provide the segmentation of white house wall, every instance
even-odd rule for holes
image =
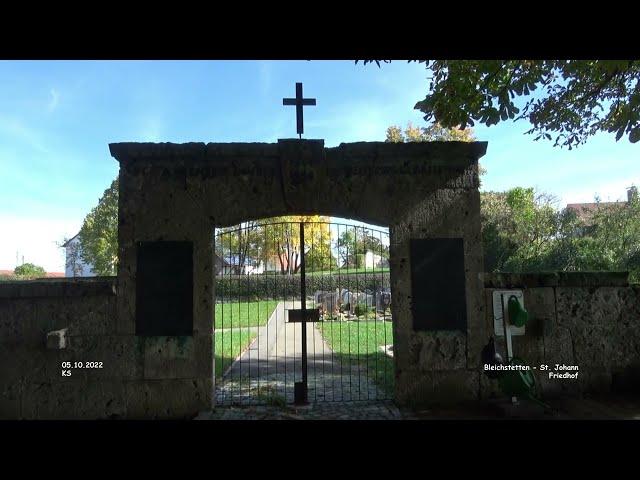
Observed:
[[[65,251],[66,256],[65,269],[65,277],[86,277],[97,276],[93,270],[93,266],[84,262],[79,254],[81,252],[79,239],[77,237],[66,244]]]

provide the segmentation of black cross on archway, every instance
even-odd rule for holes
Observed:
[[[304,134],[303,123],[303,106],[316,106],[316,98],[303,99],[303,90],[301,82],[296,82],[296,98],[283,98],[283,105],[287,106],[296,105],[297,132],[300,138],[303,132]]]

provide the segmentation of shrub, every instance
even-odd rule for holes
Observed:
[[[267,299],[271,298],[278,299],[283,297],[296,298],[300,297],[300,275],[224,275],[216,279],[215,294],[217,298],[233,299]],[[362,292],[367,291],[374,291],[381,288],[390,288],[389,272],[340,275],[311,275],[306,277],[306,296],[311,296],[317,291],[334,291],[338,288]]]
[[[21,276],[27,276],[31,277],[40,276],[45,276],[46,272],[44,268],[30,263],[25,263],[17,267],[13,270],[15,274]]]
[[[354,311],[355,315],[358,317],[362,316],[367,314],[369,310],[365,304],[363,303],[359,303],[355,306]]]

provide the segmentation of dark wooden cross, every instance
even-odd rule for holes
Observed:
[[[304,134],[303,123],[303,106],[307,105],[314,106],[316,105],[316,99],[312,98],[304,99],[303,96],[303,90],[301,82],[296,82],[296,98],[283,98],[283,105],[288,106],[295,105],[296,107],[297,132],[299,135],[300,139],[303,132]]]

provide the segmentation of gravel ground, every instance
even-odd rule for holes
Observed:
[[[220,407],[212,411],[201,413],[195,420],[398,420],[403,418],[401,411],[391,402],[376,401],[378,402],[351,402],[347,403],[337,402],[316,403],[301,407],[292,405],[283,407],[273,406],[254,406]]]
[[[514,407],[506,400],[489,400],[465,406],[441,408],[417,409],[400,409],[390,401],[374,401],[335,402],[313,403],[307,406],[283,405],[254,406],[226,406],[200,413],[195,419],[200,420],[440,420],[444,419],[465,420],[520,419],[557,420],[640,420],[640,395],[614,395],[600,396],[566,397],[549,400],[550,410],[525,401]]]

